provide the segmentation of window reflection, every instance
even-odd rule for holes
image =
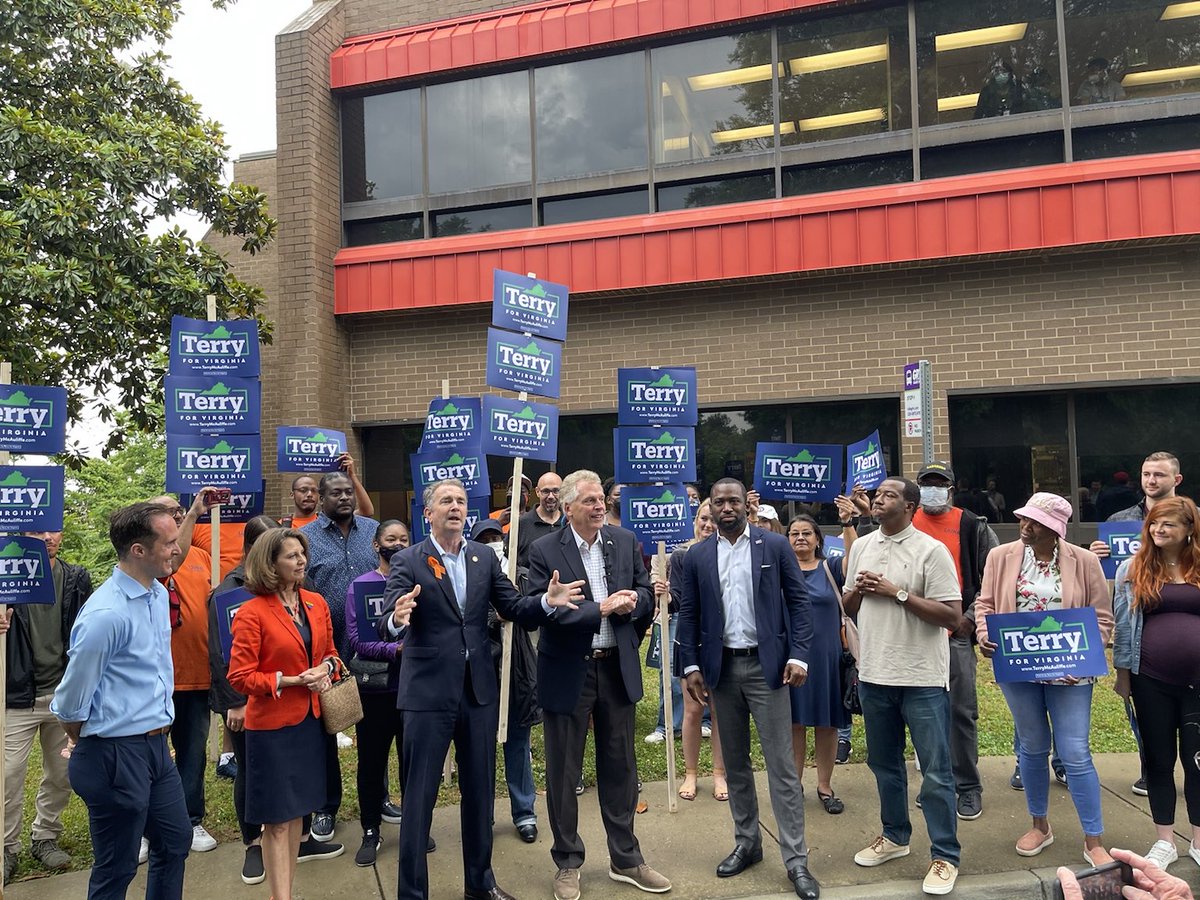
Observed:
[[[342,104],[342,142],[344,200],[348,202],[363,201],[419,195],[422,190],[420,108],[419,89],[362,97],[346,98]]]
[[[531,202],[469,209],[439,211],[432,216],[433,237],[442,237],[474,233],[479,233],[531,227]]]
[[[921,161],[922,179],[930,179],[971,173],[1059,163],[1064,162],[1063,137],[1060,131],[1050,133],[980,142],[953,144],[937,147],[921,148]]]
[[[801,167],[794,167],[783,170],[783,196],[790,196],[850,189],[912,181],[913,176],[912,157],[910,153],[863,158]]]
[[[1200,147],[1200,117],[1183,118],[1073,130],[1073,156],[1078,160],[1139,154],[1169,152]]]
[[[694,160],[745,152],[773,150],[774,144],[770,30],[734,35],[652,49],[655,160],[661,163]]]
[[[1061,107],[1056,21],[1053,0],[1024,0],[963,3],[959,0],[930,0],[917,5],[917,41],[921,115],[922,124],[936,124],[998,117]]]
[[[781,145],[786,145],[865,135],[911,127],[907,18],[905,7],[899,7],[813,20],[779,30]]]
[[[774,198],[774,175],[765,173],[704,181],[659,186],[657,193],[657,207],[659,211],[686,209]]]
[[[548,199],[542,202],[542,224],[551,225],[632,215],[646,215],[649,210],[647,189],[641,189],[583,196],[574,196],[557,199]]]
[[[1173,95],[1200,90],[1200,4],[1193,2],[1147,3],[1142,0],[1066,0],[1064,5],[1071,103],[1080,105]]]
[[[345,222],[346,246],[356,246],[422,239],[423,235],[423,227],[421,215],[400,217],[359,220],[352,220]]]
[[[438,193],[473,189],[531,181],[530,122],[528,72],[520,71],[430,86],[427,90],[430,192]]]
[[[541,181],[599,173],[646,168],[647,161],[644,54],[639,52],[573,62],[536,69],[534,75],[536,105],[538,177]]]

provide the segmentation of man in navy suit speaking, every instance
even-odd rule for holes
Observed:
[[[582,600],[582,582],[561,585],[555,571],[540,594],[523,599],[505,576],[491,547],[463,539],[468,500],[462,482],[449,478],[427,487],[423,496],[431,537],[393,556],[385,594],[394,610],[379,621],[380,636],[403,641],[397,703],[404,719],[403,756],[404,813],[400,829],[398,899],[423,900],[428,897],[427,842],[444,758],[453,739],[459,775],[466,900],[512,900],[497,884],[491,867],[496,738],[499,690],[486,629],[489,604],[504,618],[533,628],[557,607],[574,610],[574,601]]]
[[[678,629],[680,659],[690,696],[704,703],[711,688],[720,717],[720,739],[726,767],[735,836],[735,849],[717,866],[717,876],[731,877],[762,859],[762,843],[753,770],[751,765],[749,719],[753,716],[766,763],[772,806],[779,829],[779,842],[785,867],[798,896],[810,900],[820,897],[820,886],[807,867],[808,852],[804,834],[803,793],[792,751],[789,687],[800,687],[807,678],[807,655],[812,632],[810,603],[796,557],[785,537],[747,524],[746,487],[734,478],[722,478],[713,484],[709,500],[718,531],[690,549],[684,558],[682,595]]]

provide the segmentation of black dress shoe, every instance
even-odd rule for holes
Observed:
[[[517,831],[522,841],[526,843],[533,843],[537,840],[538,832],[536,824],[524,824],[517,827]]]
[[[498,886],[496,886],[488,890],[478,890],[467,888],[464,895],[466,900],[514,900],[516,899]]]
[[[820,885],[804,864],[788,871],[788,876],[795,888],[797,896],[806,900],[817,900],[820,895]]]
[[[429,836],[428,838],[426,851],[428,855],[428,853],[432,853],[436,851],[436,843],[433,837]]]
[[[717,866],[716,873],[718,877],[731,877],[739,874],[751,865],[761,861],[763,857],[761,846],[753,849],[739,845]]]

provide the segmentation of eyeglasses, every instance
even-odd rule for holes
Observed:
[[[186,514],[185,510],[180,506],[179,506],[172,510],[171,509],[171,514],[177,524],[185,518]]]
[[[538,489],[538,493],[542,495],[556,495],[560,493],[560,488],[545,488],[543,489]]]

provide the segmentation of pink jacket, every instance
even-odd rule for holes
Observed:
[[[1114,624],[1111,595],[1098,557],[1090,551],[1059,540],[1059,562],[1062,578],[1063,608],[1094,607],[1102,639],[1107,644]],[[1016,612],[1016,585],[1024,556],[1024,546],[1020,540],[994,548],[986,559],[981,590],[975,605],[975,615],[977,638],[981,642],[988,638],[987,614]]]

